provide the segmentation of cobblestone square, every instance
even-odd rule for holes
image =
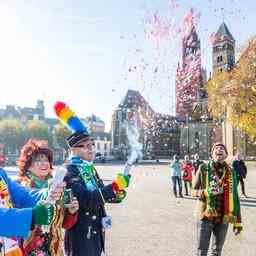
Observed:
[[[125,203],[117,205],[107,205],[108,213],[113,219],[113,228],[106,233],[106,256],[138,256],[142,255],[157,256],[178,256],[180,255],[195,256],[196,237],[195,226],[196,221],[193,215],[196,202],[193,198],[188,197],[183,199],[175,199],[170,191],[169,165],[151,165],[139,165],[132,170],[132,181],[128,191],[128,196]],[[229,231],[223,252],[223,256],[255,256],[256,232],[256,192],[255,188],[256,172],[256,167],[255,163],[251,163],[246,181],[246,192],[250,198],[241,198],[242,215],[244,228],[242,235],[235,237],[230,226]],[[103,179],[109,180],[115,177],[116,173],[121,171],[123,166],[109,166],[106,165],[97,167]]]

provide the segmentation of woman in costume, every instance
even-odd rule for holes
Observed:
[[[108,185],[104,185],[97,172],[93,164],[94,148],[93,142],[90,137],[87,129],[75,114],[69,108],[65,103],[57,102],[55,105],[55,111],[60,120],[71,129],[73,133],[67,140],[71,153],[67,167],[67,175],[65,179],[67,183],[67,187],[72,189],[73,194],[78,198],[79,204],[78,222],[70,229],[66,231],[65,244],[66,255],[71,256],[101,256],[104,251],[105,230],[111,226],[111,220],[109,216],[107,216],[105,208],[105,203],[121,202],[127,193],[123,190],[129,186],[130,175],[120,174],[117,177],[115,181]]]
[[[188,196],[188,190],[191,190],[192,184],[192,174],[194,169],[192,163],[189,159],[189,156],[187,155],[185,155],[184,160],[182,163],[182,178],[184,183],[185,191],[185,195]]]
[[[22,252],[19,246],[19,238],[26,238],[33,227],[37,225],[49,225],[51,222],[54,215],[54,206],[47,202],[58,200],[63,192],[64,184],[60,184],[55,188],[49,191],[47,197],[45,197],[45,190],[35,191],[29,191],[25,188],[9,178],[4,170],[0,168],[0,255],[11,256],[23,256]],[[40,202],[44,197],[47,201]]]
[[[40,255],[54,255],[59,256],[63,255],[63,234],[62,227],[69,228],[74,225],[77,219],[78,201],[74,198],[73,198],[68,208],[65,208],[62,201],[57,202],[56,207],[56,212],[55,217],[51,225],[47,230],[43,230],[41,226],[35,226],[28,239],[23,242],[24,256],[29,255],[33,256]],[[42,189],[48,187],[49,181],[52,177],[53,154],[44,141],[30,139],[22,148],[18,163],[19,169],[19,174],[18,181],[24,186],[34,189]]]

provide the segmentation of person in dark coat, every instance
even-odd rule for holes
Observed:
[[[232,164],[232,168],[236,171],[238,180],[238,185],[240,182],[241,186],[242,194],[245,196],[243,197],[247,197],[247,196],[245,192],[245,188],[244,179],[246,179],[247,173],[247,168],[244,161],[241,158],[240,154],[238,153],[237,153],[234,160],[233,160]]]
[[[59,117],[73,132],[71,136],[66,139],[71,152],[67,166],[67,174],[64,180],[66,181],[67,187],[72,190],[72,194],[78,199],[79,205],[78,216],[77,223],[70,229],[65,232],[65,251],[67,256],[101,256],[104,252],[104,245],[105,239],[104,235],[106,229],[111,227],[111,218],[107,214],[105,208],[105,203],[112,203],[121,202],[124,198],[126,194],[125,188],[129,186],[130,175],[118,174],[117,179],[108,185],[104,185],[97,172],[93,164],[94,152],[94,144],[90,137],[87,129],[68,107],[64,103],[59,102],[55,104],[55,112]]]
[[[198,170],[200,165],[204,163],[202,160],[201,161],[199,155],[197,152],[194,156],[194,159],[192,163],[194,168],[193,176],[194,175],[196,175],[197,170]]]

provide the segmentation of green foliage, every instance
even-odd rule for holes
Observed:
[[[225,114],[234,127],[246,133],[254,140],[256,140],[256,125],[255,127],[256,119],[256,38],[253,38],[245,48],[241,55],[239,60],[236,65],[235,68],[228,72],[226,71],[216,73],[211,80],[209,80],[206,86],[209,97],[208,106],[213,116],[218,118]]]
[[[68,146],[66,142],[66,138],[71,135],[70,129],[69,131],[65,126],[64,126],[60,124],[59,124],[54,127],[55,136],[56,136],[57,143],[59,146],[67,151],[68,150]]]
[[[31,138],[43,140],[47,140],[50,147],[54,146],[53,145],[53,135],[51,131],[49,126],[44,122],[40,120],[29,120],[26,126],[26,131],[27,139]]]
[[[4,119],[0,121],[0,142],[4,144],[6,148],[8,147],[9,149],[13,151],[18,147],[18,148],[22,146],[24,143],[26,138],[25,137],[24,131],[21,124],[19,120],[15,119]]]

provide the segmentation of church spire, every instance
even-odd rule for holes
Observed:
[[[220,72],[224,70],[228,70],[232,69],[235,63],[235,40],[231,33],[230,32],[224,21],[220,26],[218,30],[215,34],[213,42],[213,57],[212,55],[213,63],[213,73]]]
[[[223,22],[220,26],[216,34],[215,35],[216,39],[223,40],[227,39],[233,42],[234,43],[235,43],[235,39],[234,38],[230,32],[225,22]]]

